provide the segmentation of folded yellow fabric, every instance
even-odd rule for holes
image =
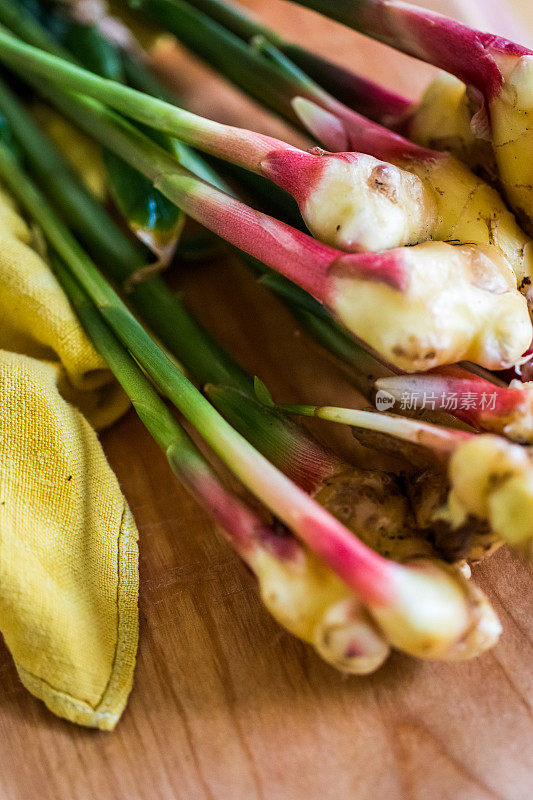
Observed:
[[[9,199],[0,192],[0,473],[0,628],[24,684],[56,714],[84,725],[112,729],[120,717],[131,688],[137,643],[138,552],[136,526],[91,425],[100,429],[116,420],[129,407],[126,399],[86,337],[49,267],[30,245],[30,232]]]

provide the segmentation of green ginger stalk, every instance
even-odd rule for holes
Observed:
[[[47,22],[55,36],[36,21],[24,2],[15,6],[10,0],[0,0],[0,20],[24,39],[41,48],[73,63],[80,63],[103,77],[121,81],[126,80],[120,52],[93,26],[74,22],[64,11],[45,3],[46,8],[29,4],[34,13],[39,13],[42,20]],[[155,270],[163,268],[177,248],[182,232],[185,220],[183,213],[153,188],[151,184],[132,167],[104,149],[103,156],[108,171],[107,188],[131,229],[158,258],[157,264],[152,263],[150,269]],[[168,147],[169,143],[161,135],[159,143]]]
[[[346,375],[364,397],[372,398],[374,380],[394,374],[388,367],[354,341],[345,330],[326,313],[320,304],[294,284],[251,257],[240,254],[260,277],[260,282],[278,295],[290,309],[296,318],[327,351],[331,352],[347,365]],[[131,42],[131,37],[121,27],[121,43],[107,42],[115,51],[114,63],[122,57],[122,65],[129,84],[153,96],[171,102],[173,97],[146,66],[136,44]],[[229,194],[233,190],[207,164],[200,156],[174,139],[174,150],[181,163],[193,172]],[[26,17],[24,26],[14,24],[12,16],[3,20],[28,42],[45,47],[50,52],[56,52],[44,33],[35,22]],[[28,140],[31,157],[41,158],[47,151],[48,143],[33,128],[33,138]],[[24,125],[19,126],[24,133],[32,123],[19,105],[14,107],[12,94],[9,117],[12,127],[22,120]],[[287,197],[282,191],[273,197],[277,213],[283,208],[283,218],[295,225],[298,221],[283,201]],[[56,4],[43,3],[39,21],[53,24],[52,11]],[[61,197],[56,198],[66,216],[70,209],[76,207],[76,194],[72,191],[69,203],[61,203]],[[270,199],[272,186],[267,194],[262,190],[260,199],[263,206]],[[10,7],[9,0],[0,0],[0,22],[3,9]],[[107,20],[100,7],[95,24]],[[111,26],[107,23],[99,38],[105,39]],[[193,369],[190,359],[180,357],[189,370]],[[242,383],[238,377],[232,384],[244,391]],[[251,173],[240,171],[238,177],[240,181]],[[209,379],[205,372],[198,379],[204,382]],[[210,380],[216,383],[220,382],[214,372]],[[215,0],[222,12],[227,7]],[[57,185],[60,195],[63,184],[60,180]],[[85,236],[84,240],[90,247],[91,241]],[[264,184],[260,183],[255,188],[264,189]],[[94,235],[101,226],[94,226]],[[223,48],[217,47],[216,52],[221,53]],[[76,223],[69,215],[70,224]],[[205,342],[203,347],[199,347],[199,351],[205,350]],[[95,13],[95,9],[89,9],[89,13]],[[223,383],[228,384],[228,378]]]
[[[333,510],[339,505],[338,497],[346,494],[346,486],[348,481],[352,498],[360,491],[361,487],[372,485],[376,505],[381,504],[390,511],[386,525],[381,526],[381,538],[376,537],[375,526],[369,525],[364,510],[352,512],[350,524],[369,544],[396,557],[401,557],[394,545],[400,540],[405,546],[401,547],[403,557],[418,555],[422,551],[428,556],[428,548],[424,549],[421,541],[415,534],[405,535],[409,522],[405,518],[405,502],[400,499],[397,487],[388,485],[386,475],[378,480],[378,475],[352,473],[351,478],[349,469],[337,460],[320,453],[318,447],[300,434],[278,420],[267,421],[263,429],[269,431],[278,430],[278,438],[272,435],[257,439],[258,426],[255,432],[255,442],[266,454],[302,485],[311,490]],[[178,348],[179,338],[173,342],[173,351],[195,373],[194,348]],[[344,334],[334,326],[330,326],[330,331],[352,359],[360,349],[354,344],[350,345]],[[211,348],[207,348],[207,358],[202,358],[199,372],[200,376],[209,376],[209,354],[213,353],[211,360],[215,367],[211,366],[211,375],[216,379],[216,355]],[[308,297],[309,310],[303,312],[327,330],[327,321],[316,317],[316,304]],[[310,478],[310,464],[323,464],[315,478]],[[197,343],[197,353],[201,355],[205,350],[205,334]],[[192,324],[188,328],[188,345],[195,341],[195,330]],[[43,150],[40,142],[38,147],[33,149],[33,157],[38,159]],[[366,355],[370,370],[375,371],[376,362]],[[292,294],[301,295],[292,284],[286,284],[285,289],[291,287]],[[64,213],[68,214],[72,204],[68,202],[63,204]],[[232,384],[240,388],[239,371]],[[238,415],[231,420],[239,426],[243,424]],[[288,460],[282,456],[292,450],[294,458]],[[388,506],[382,499],[388,496],[393,499]],[[327,486],[327,492],[321,493],[320,486]],[[298,466],[307,461],[307,470]],[[98,228],[91,233],[98,239]],[[70,192],[70,200],[75,199],[75,192]],[[254,432],[253,428],[247,431],[249,436]],[[36,141],[34,136],[26,145]],[[24,131],[32,129],[25,126]]]
[[[288,42],[234,0],[227,2],[220,0],[188,0],[193,6],[246,42],[260,36],[271,43],[325,90],[347,106],[368,118],[403,135],[424,147],[442,151],[448,151],[492,182],[497,180],[496,162],[490,141],[476,135],[476,122],[481,109],[479,95],[452,75],[442,73],[432,81],[419,102],[415,102],[328,60],[292,42]],[[522,41],[524,33],[506,6],[501,3],[484,0],[481,4],[475,2],[461,3],[458,18],[465,19],[471,25],[483,26],[499,34]],[[174,19],[171,0],[144,0],[143,7],[163,24],[165,19]],[[220,50],[213,49],[213,57],[224,58]]]
[[[393,120],[402,119],[411,111],[412,105],[411,101],[352,72],[296,43],[288,41],[268,26],[259,18],[235,0],[190,0],[190,5],[219,25],[212,27],[219,34],[221,26],[246,43],[261,38],[270,43],[291,62],[329,93],[348,106],[353,106],[356,102],[358,111],[368,117],[384,124],[383,117]],[[152,18],[158,20],[163,27],[168,28],[176,19],[176,10],[182,10],[170,0],[142,0],[141,4],[130,0],[130,6],[139,9]],[[223,72],[230,68],[227,48],[209,47],[207,38],[199,36],[198,48],[205,48],[201,56],[209,59],[217,69]],[[233,38],[227,37],[232,49],[234,45]],[[258,91],[254,85],[253,92]]]
[[[110,278],[120,286],[128,285],[132,287],[128,297],[133,306],[163,343],[172,351],[179,349],[185,362],[194,364],[200,381],[215,380],[237,386],[246,392],[250,390],[250,380],[240,368],[203,330],[186,311],[180,297],[169,290],[163,281],[156,277],[141,283],[131,281],[132,273],[144,269],[151,261],[151,256],[144,247],[128,239],[105,211],[99,202],[92,197],[65,159],[39,130],[34,121],[4,81],[0,80],[0,112],[8,122],[13,135],[24,155],[25,162],[32,173],[46,189],[48,196],[64,216],[74,233],[87,245],[98,262],[104,264]],[[196,344],[194,351],[188,346],[193,340]]]

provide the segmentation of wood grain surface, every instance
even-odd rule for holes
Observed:
[[[251,579],[205,515],[173,479],[163,458],[132,412],[103,437],[104,446],[139,524],[141,564],[141,635],[134,689],[122,721],[113,734],[84,730],[57,719],[21,687],[7,651],[0,645],[0,797],[4,800],[335,800],[528,800],[533,797],[533,679],[532,572],[505,550],[475,570],[475,576],[492,600],[505,629],[500,643],[493,651],[473,662],[453,665],[423,663],[395,654],[381,671],[368,679],[345,678],[319,661],[312,651],[281,631],[258,603]],[[249,370],[261,376],[281,399],[353,403],[356,399],[341,370],[307,340],[289,315],[236,263],[229,260],[202,264],[173,277],[193,309]],[[429,71],[310,13],[280,0],[247,0],[282,31],[403,90],[417,91],[427,79]],[[175,59],[178,86],[195,108],[224,120],[252,125],[269,133],[291,134],[186,55]],[[319,431],[357,461],[368,463],[369,456],[336,428],[322,426]],[[533,33],[532,0],[515,1],[522,11]]]

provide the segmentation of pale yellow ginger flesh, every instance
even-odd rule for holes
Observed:
[[[475,437],[460,446],[452,457],[449,467],[449,475],[451,488],[447,504],[440,514],[454,526],[460,526],[470,515],[487,520],[496,534],[519,550],[530,560],[533,555],[533,460],[530,450],[507,441],[502,438],[489,434]]]
[[[501,632],[501,626],[493,610],[482,592],[470,582],[465,579],[458,569],[426,560],[411,563],[412,570],[399,576],[396,582],[397,602],[394,608],[372,609],[373,615],[381,628],[387,631],[388,638],[392,645],[417,657],[426,659],[461,660],[477,655],[495,644]]]
[[[407,527],[409,512],[407,502],[392,476],[346,467],[330,477],[314,497],[331,512],[347,523],[357,536],[366,529],[366,543],[390,557],[397,557],[415,569],[400,571],[394,587],[394,601],[386,611],[379,603],[365,608],[341,580],[303,547],[292,560],[282,561],[262,549],[254,557],[252,566],[258,579],[264,604],[280,624],[299,638],[313,645],[322,658],[340,670],[354,674],[366,674],[378,668],[389,654],[389,643],[419,658],[456,660],[475,656],[493,644],[499,635],[499,624],[484,595],[463,576],[460,571],[436,558],[432,546]],[[357,491],[362,495],[360,504],[355,503]]]
[[[422,576],[430,573],[436,607],[421,609],[415,598],[409,615],[411,627],[404,633],[405,621],[379,610],[372,609],[373,617],[381,624],[388,641],[395,646],[420,658],[459,660],[474,657],[494,644],[501,630],[498,620],[483,593],[472,584],[468,584],[460,566],[452,566],[445,564],[427,539],[412,527],[414,520],[409,503],[395,476],[380,472],[345,467],[326,480],[314,498],[371,548],[382,555],[401,564],[415,566]],[[441,624],[436,609],[440,602],[445,609],[450,599],[456,611]],[[405,603],[411,602],[407,591],[412,590],[415,596],[419,575],[405,585]],[[335,631],[339,641],[344,641],[344,632]],[[339,612],[334,610],[327,616],[330,622]],[[346,611],[346,603],[340,607]]]
[[[447,151],[476,171],[480,170],[491,179],[496,178],[496,166],[488,129],[481,116],[477,125],[475,118],[481,108],[463,82],[453,76],[443,72],[429,85],[409,121],[408,137],[424,147],[440,151]]]
[[[508,198],[522,224],[527,227],[529,234],[533,233],[533,56],[524,56],[518,59],[510,56],[497,56],[496,60],[504,78],[504,83],[499,95],[490,102],[489,110],[490,114],[493,146],[501,180]]]
[[[486,248],[467,246],[456,247],[442,242],[429,242],[404,250],[401,259],[407,278],[407,287],[402,290],[374,280],[365,280],[341,268],[332,275],[334,307],[339,318],[345,325],[391,363],[406,372],[423,371],[442,365],[468,360],[490,369],[501,369],[515,364],[531,343],[532,331],[525,298],[518,292],[514,273],[497,248]]]
[[[349,252],[380,251],[400,246],[416,244],[430,238],[437,219],[437,211],[433,193],[427,189],[419,178],[409,172],[366,155],[359,155],[354,163],[338,158],[325,158],[323,171],[308,200],[301,205],[302,214],[311,233],[318,239],[334,248]]]
[[[258,579],[263,602],[274,618],[292,634],[313,646],[324,660],[341,671],[352,674],[367,674],[378,669],[388,656],[389,647],[385,639],[378,631],[367,613],[345,584],[310,552],[302,548],[294,560],[284,562],[262,550],[254,556],[253,569]]]
[[[409,135],[417,143],[430,148],[451,153],[433,161],[422,160],[398,161],[398,165],[413,172],[421,178],[429,191],[433,191],[437,206],[437,221],[430,238],[443,241],[498,246],[513,267],[518,284],[527,296],[530,283],[533,279],[533,243],[521,228],[497,190],[477,175],[482,175],[494,183],[498,178],[488,121],[466,86],[454,77],[444,73],[431,83],[410,120]],[[469,167],[477,171],[475,175]]]
[[[416,143],[438,150],[447,150],[492,181],[500,183],[522,226],[533,236],[533,109],[533,56],[518,57],[493,54],[504,77],[504,83],[499,95],[491,101],[488,109],[490,120],[484,119],[484,113],[465,85],[452,76],[444,74],[430,85],[410,121],[409,134]],[[510,226],[507,235],[510,244],[517,238],[514,226]],[[500,219],[500,225],[506,228],[509,215],[509,211]],[[502,204],[501,199],[495,208],[495,212],[501,215]],[[530,274],[526,263],[522,276]]]
[[[388,655],[388,643],[416,657],[428,659],[458,660],[478,655],[497,641],[500,631],[499,623],[483,594],[455,568],[431,558],[414,559],[409,563],[413,569],[399,571],[394,587],[394,601],[385,607],[380,604],[364,609],[343,582],[310,553],[302,550],[297,559],[283,563],[262,550],[254,559],[253,567],[258,579],[264,604],[277,621],[295,636],[313,645],[325,660],[340,670],[354,674],[364,674],[377,668]]]
[[[520,228],[513,214],[509,211],[499,193],[486,182],[472,173],[468,167],[452,156],[447,155],[433,161],[412,161],[409,166],[434,192],[437,208],[437,221],[432,232],[432,239],[454,243],[470,243],[482,246],[492,245],[498,247],[507,259],[515,275],[516,283],[527,296],[533,276],[533,243]]]
[[[390,652],[389,646],[359,602],[355,598],[342,600],[328,610],[315,630],[313,644],[319,655],[342,671],[361,675],[373,673],[384,663]]]

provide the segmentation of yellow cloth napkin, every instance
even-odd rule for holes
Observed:
[[[10,200],[0,191],[0,507],[0,630],[14,659],[21,680],[30,691],[45,702],[54,713],[78,723],[111,730],[119,719],[131,688],[137,644],[138,553],[136,528],[128,507],[91,425],[101,428],[114,422],[128,407],[127,399],[86,337],[49,267],[30,245],[30,232]]]

